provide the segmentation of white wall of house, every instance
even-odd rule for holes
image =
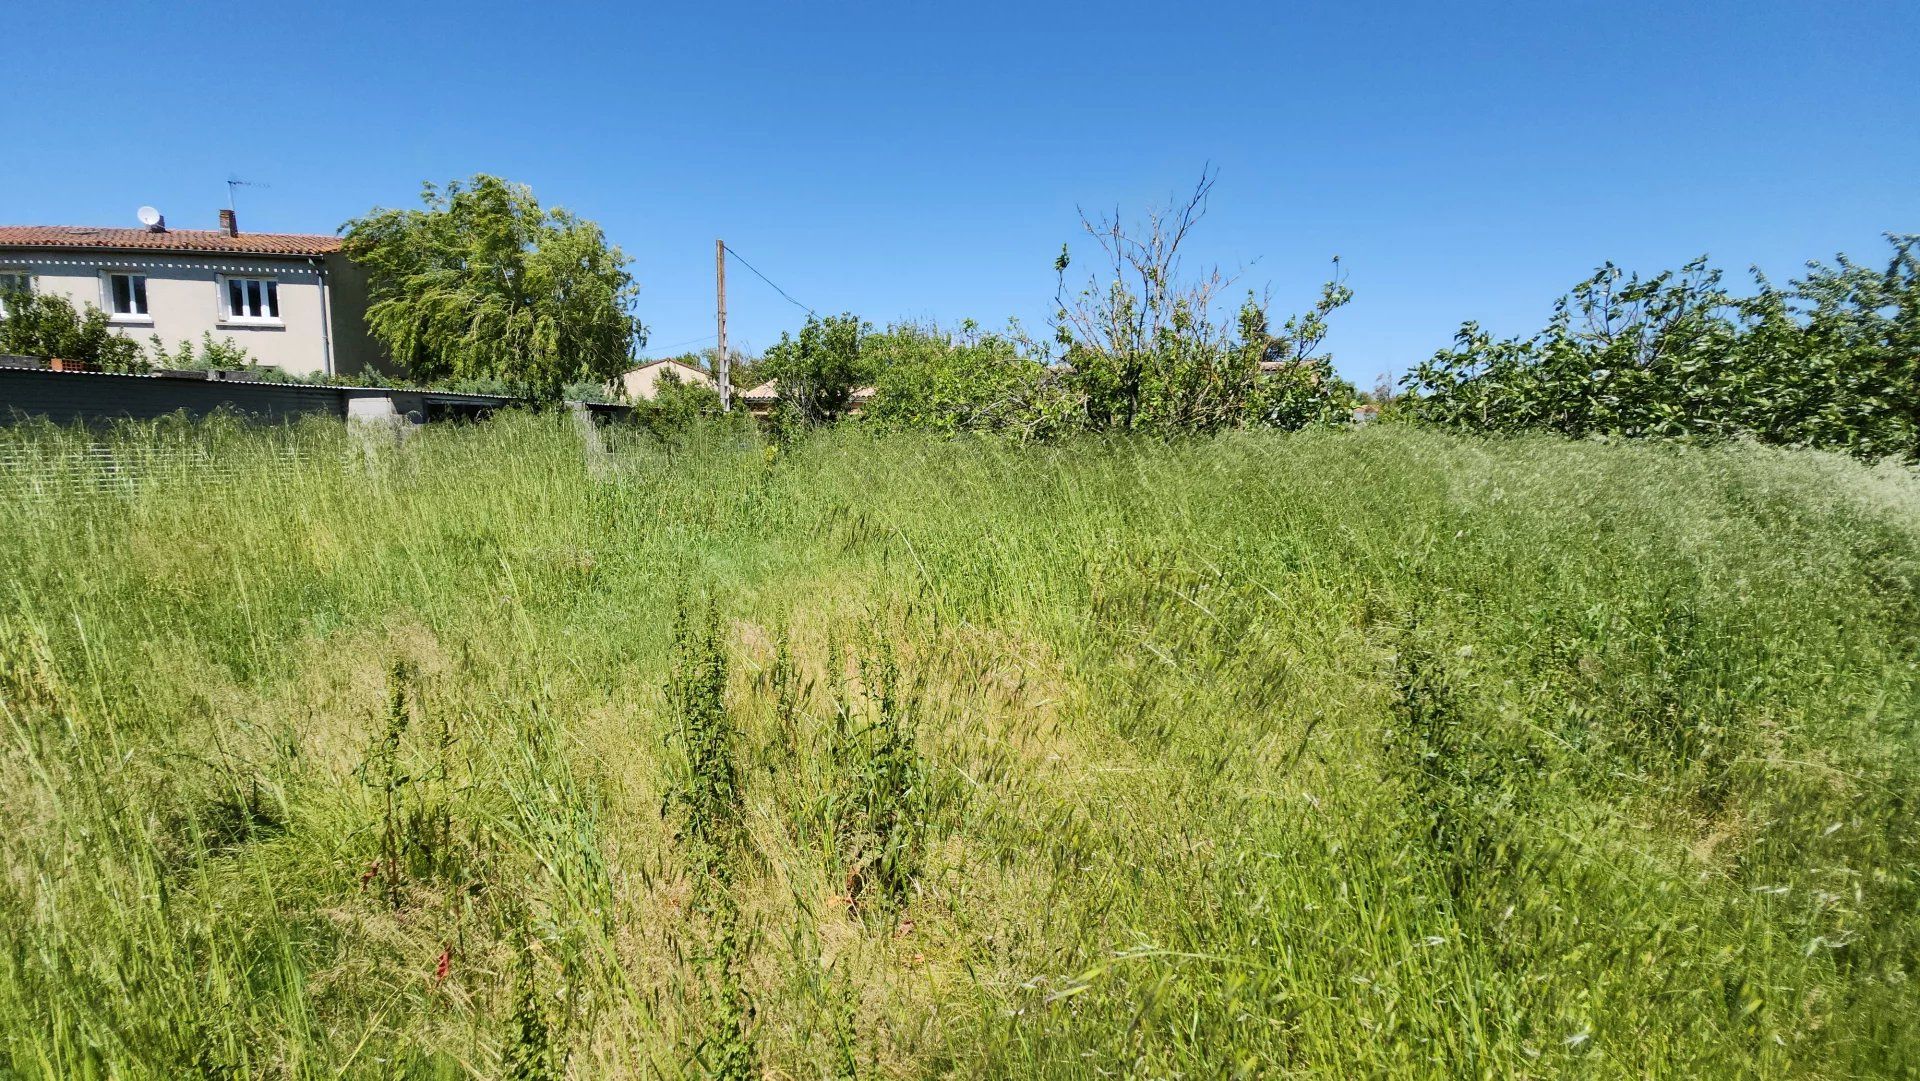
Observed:
[[[323,300],[324,258],[274,258],[242,255],[68,250],[0,249],[0,275],[26,272],[35,292],[67,296],[78,307],[88,303],[112,312],[113,300],[108,275],[115,273],[145,275],[147,314],[115,314],[112,319],[119,332],[144,344],[157,333],[171,350],[184,340],[198,344],[204,332],[218,340],[230,338],[260,363],[276,365],[296,375],[329,372],[332,329]],[[252,315],[246,278],[273,281],[279,314]],[[230,302],[229,278],[243,279],[243,310],[235,313]]]

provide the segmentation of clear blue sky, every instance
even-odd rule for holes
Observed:
[[[1279,309],[1307,304],[1332,255],[1342,255],[1358,296],[1331,336],[1341,370],[1364,385],[1443,346],[1464,317],[1508,333],[1538,326],[1552,299],[1601,260],[1658,270],[1705,251],[1735,272],[1755,262],[1780,278],[1838,250],[1879,258],[1882,231],[1920,231],[1920,2],[1696,3],[1022,3],[532,4],[368,2],[263,5],[224,3],[9,4],[6,108],[0,111],[0,223],[127,225],[139,203],[157,204],[177,227],[210,227],[232,174],[273,185],[239,193],[243,229],[324,233],[375,205],[413,205],[420,183],[488,171],[530,184],[541,198],[596,219],[633,258],[654,353],[710,343],[713,239],[717,234],[810,306],[872,318],[1044,322],[1060,243],[1076,239],[1076,206],[1140,208],[1192,183],[1206,162],[1220,170],[1214,203],[1193,253],[1273,287]],[[734,336],[764,347],[801,315],[739,268],[731,302]]]

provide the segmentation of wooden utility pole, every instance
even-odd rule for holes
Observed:
[[[726,250],[723,239],[716,239],[717,348],[716,357],[716,375],[723,411],[730,411],[732,394],[727,343],[726,312],[726,275],[725,256]]]

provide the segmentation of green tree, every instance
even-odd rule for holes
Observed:
[[[983,333],[969,320],[953,335],[932,327],[898,325],[868,337],[861,347],[874,373],[875,396],[863,412],[863,421],[882,428],[935,430],[943,432],[976,431],[1005,432],[1029,438],[1048,436],[1072,424],[1076,408],[1055,374],[1042,362],[1027,354],[1013,337]]]
[[[811,314],[797,337],[783,332],[780,341],[766,351],[760,367],[762,374],[776,381],[783,421],[808,426],[832,423],[850,411],[855,393],[871,376],[870,366],[862,353],[862,343],[871,328],[850,313],[822,318]]]
[[[429,382],[453,379],[498,379],[534,397],[557,398],[568,383],[611,380],[630,365],[636,343],[644,343],[645,329],[631,313],[639,288],[626,269],[629,259],[593,223],[559,208],[543,209],[526,186],[479,174],[469,181],[423,186],[424,210],[379,210],[345,225],[345,253],[367,271],[370,300],[367,317],[370,330],[411,378]]]
[[[655,436],[666,437],[696,427],[700,424],[724,416],[719,395],[715,388],[698,382],[683,381],[671,368],[660,373],[655,384],[653,398],[632,403],[634,422]]]
[[[5,319],[0,319],[0,354],[62,359],[96,365],[107,371],[145,371],[147,364],[139,344],[115,331],[106,312],[89,303],[79,310],[65,296],[19,291],[4,296]]]
[[[1290,318],[1277,335],[1269,331],[1266,300],[1250,294],[1235,320],[1222,316],[1218,301],[1230,282],[1216,267],[1192,276],[1183,271],[1182,247],[1203,216],[1215,177],[1204,173],[1190,196],[1168,209],[1151,209],[1140,226],[1128,226],[1115,217],[1082,218],[1082,227],[1100,249],[1097,270],[1084,287],[1070,292],[1064,278],[1071,261],[1065,247],[1054,265],[1059,278],[1054,328],[1068,373],[1066,383],[1083,400],[1086,425],[1095,429],[1140,430],[1169,435],[1213,432],[1226,428],[1263,425],[1297,428],[1309,423],[1345,419],[1353,389],[1332,375],[1331,358],[1321,351],[1328,317],[1353,295],[1336,273],[1311,313]]]
[[[1546,327],[1532,337],[1495,340],[1472,321],[1463,325],[1452,348],[1436,354],[1404,379],[1413,394],[1400,408],[1427,422],[1490,432],[1546,430],[1573,437],[1599,433],[1636,437],[1716,438],[1742,434],[1770,442],[1844,449],[1864,457],[1920,454],[1920,236],[1889,236],[1894,251],[1884,271],[1840,256],[1834,265],[1811,263],[1806,276],[1781,289],[1756,273],[1756,295],[1734,298],[1702,256],[1676,271],[1643,278],[1607,263],[1558,302]]]
[[[762,358],[747,348],[732,346],[728,354],[730,379],[736,395],[764,381],[766,377],[762,365]],[[692,367],[717,376],[718,365],[717,348],[710,346],[699,350],[683,352],[671,358]]]

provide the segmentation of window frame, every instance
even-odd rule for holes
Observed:
[[[24,282],[23,291],[30,294],[34,292],[35,275],[29,268],[6,265],[0,265],[0,281],[10,278],[19,278]],[[0,287],[0,318],[5,318],[7,314],[5,304],[6,289]]]
[[[223,273],[216,275],[218,318],[219,324],[248,327],[285,327],[285,320],[280,308],[279,287],[282,283],[278,275],[265,272]],[[259,306],[262,314],[256,315],[233,311],[232,292],[235,285],[241,283],[260,283]]]
[[[100,280],[103,309],[108,313],[110,322],[117,324],[134,325],[150,325],[154,322],[151,310],[150,291],[147,286],[149,275],[141,270],[108,268],[100,271]],[[128,294],[129,307],[139,304],[139,310],[123,312],[118,310],[114,293],[114,278],[124,277],[129,279]]]

